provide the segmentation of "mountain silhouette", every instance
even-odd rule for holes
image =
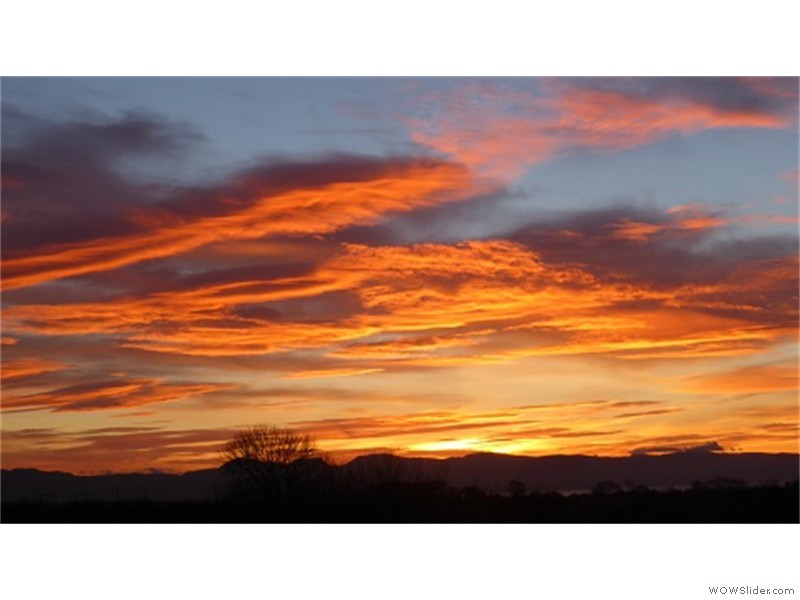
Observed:
[[[749,485],[795,481],[798,477],[800,457],[796,454],[689,452],[662,455],[641,454],[624,457],[602,457],[571,455],[534,457],[481,453],[446,459],[408,458],[384,454],[361,456],[343,465],[330,467],[311,461],[327,473],[365,482],[370,485],[399,481],[409,482],[439,480],[457,488],[472,487],[495,492],[508,490],[510,481],[519,482],[532,491],[590,491],[602,482],[612,481],[621,485],[660,488],[689,486],[696,482],[719,480],[737,481]],[[237,468],[233,461],[218,468],[192,471],[179,475],[155,473],[112,474],[87,476],[27,469],[2,470],[0,477],[0,492],[3,502],[32,501],[62,502],[88,500],[106,501],[147,499],[161,501],[213,500],[224,494],[231,475]]]

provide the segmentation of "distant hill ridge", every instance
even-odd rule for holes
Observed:
[[[510,481],[519,481],[530,490],[547,491],[590,490],[603,480],[625,485],[642,485],[650,487],[677,487],[715,479],[739,480],[749,485],[797,480],[800,469],[800,455],[787,453],[776,454],[754,453],[682,452],[662,455],[635,455],[624,457],[603,457],[572,455],[559,455],[536,457],[482,453],[447,459],[408,458],[391,455],[364,455],[340,466],[330,466],[331,472],[378,483],[392,480],[413,481],[440,479],[455,487],[475,486],[494,491],[506,490]],[[58,502],[80,500],[129,500],[146,498],[165,501],[214,499],[223,491],[229,479],[225,473],[229,464],[216,469],[192,471],[179,475],[156,473],[115,474],[86,476],[26,469],[1,470],[0,479],[0,497],[3,501],[42,500]]]

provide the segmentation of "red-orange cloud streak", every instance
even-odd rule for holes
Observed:
[[[80,384],[39,393],[4,397],[2,407],[4,411],[48,409],[58,411],[84,411],[103,410],[111,408],[128,408],[151,404],[180,400],[192,396],[205,394],[231,388],[226,384],[197,384],[169,383],[159,379],[143,379],[119,379]]]
[[[102,302],[9,307],[4,318],[17,331],[53,335],[114,334],[120,344],[153,351],[212,356],[256,354],[306,348],[326,349],[341,358],[431,359],[431,364],[487,358],[504,359],[533,354],[605,353],[636,358],[667,352],[673,355],[754,351],[795,330],[797,307],[785,292],[797,276],[797,258],[742,263],[732,273],[716,282],[649,285],[647,281],[606,280],[579,267],[551,265],[530,249],[509,241],[475,241],[450,245],[436,244],[372,247],[348,243],[309,276],[282,280],[239,282]],[[349,316],[327,319],[322,312],[313,321],[243,315],[237,308],[252,305],[268,306],[284,300],[309,301],[335,290],[351,293],[360,301]],[[496,336],[517,336],[504,344]],[[357,368],[382,368],[381,363]]]
[[[359,181],[344,181],[271,193],[257,189],[245,190],[242,197],[223,201],[229,212],[201,216],[193,218],[157,210],[150,213],[142,211],[135,217],[146,230],[140,233],[51,246],[26,256],[9,258],[3,261],[3,289],[9,289],[30,286],[56,279],[118,268],[141,261],[169,257],[218,241],[254,239],[270,235],[310,235],[328,233],[349,225],[373,223],[383,215],[461,198],[471,188],[472,180],[463,168],[436,160],[401,163],[373,178]]]

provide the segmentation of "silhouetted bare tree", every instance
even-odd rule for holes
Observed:
[[[273,499],[284,497],[301,481],[314,477],[325,465],[325,459],[312,437],[288,428],[284,428],[268,425],[259,425],[238,432],[231,441],[226,444],[222,451],[227,467],[236,480],[238,492]]]
[[[288,428],[283,428],[267,425],[259,425],[237,432],[233,439],[227,443],[223,450],[224,457],[228,460],[242,459],[270,463],[289,464],[297,460],[312,458],[318,455],[319,451],[310,435],[300,433]]]

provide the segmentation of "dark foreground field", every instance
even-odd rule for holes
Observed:
[[[623,490],[603,486],[591,493],[564,495],[553,492],[488,493],[476,488],[452,488],[441,482],[387,484],[368,488],[358,492],[327,495],[304,495],[280,500],[228,499],[190,501],[133,500],[52,502],[42,501],[3,502],[0,518],[5,523],[798,523],[800,500],[797,483],[748,487],[727,486],[718,484],[697,485],[687,490],[656,491],[645,489]]]

